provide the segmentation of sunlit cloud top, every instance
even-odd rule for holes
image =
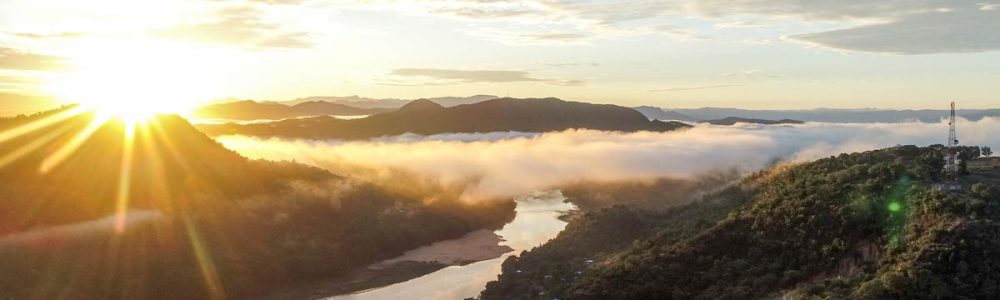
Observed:
[[[84,98],[128,98],[143,102],[194,104],[227,97],[280,100],[317,95],[359,95],[373,97],[413,98],[452,95],[492,94],[517,97],[556,97],[593,102],[670,107],[720,106],[754,108],[859,107],[908,108],[937,108],[952,100],[968,108],[987,108],[1000,102],[995,82],[1000,79],[1000,3],[980,0],[934,1],[691,0],[659,1],[457,0],[453,1],[316,1],[304,0],[242,1],[140,1],[106,0],[93,1],[17,0],[0,2],[0,94],[51,95],[69,103]]]

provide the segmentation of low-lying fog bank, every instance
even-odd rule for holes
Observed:
[[[166,224],[170,221],[167,216],[158,211],[146,210],[128,210],[121,216],[112,215],[98,219],[70,224],[32,229],[24,232],[5,235],[0,235],[0,248],[11,247],[10,249],[29,249],[36,251],[49,252],[69,247],[76,243],[81,243],[95,239],[101,239],[118,232],[138,226],[147,225]]]
[[[635,180],[659,177],[688,177],[724,170],[754,171],[781,160],[807,160],[842,153],[868,150],[903,144],[927,145],[944,143],[947,138],[947,123],[846,124],[808,123],[801,125],[768,126],[741,124],[734,126],[697,126],[688,130],[660,133],[646,132],[628,133],[585,130],[573,130],[551,133],[498,132],[477,134],[403,135],[364,141],[339,141],[264,139],[241,136],[223,136],[217,138],[223,145],[248,157],[275,160],[293,160],[329,169],[334,172],[382,183],[401,185],[398,181],[416,176],[424,183],[432,183],[462,191],[464,198],[471,200],[515,196],[570,182]],[[959,123],[959,138],[962,144],[1000,147],[1000,119],[986,118],[975,122],[963,121]]]

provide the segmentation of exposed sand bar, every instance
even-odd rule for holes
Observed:
[[[492,231],[484,229],[469,233],[462,237],[456,239],[441,241],[409,251],[398,257],[380,262],[368,267],[372,269],[383,269],[404,261],[437,263],[445,265],[463,265],[471,262],[487,260],[497,258],[506,253],[513,251],[511,247],[499,244],[504,241],[499,235]]]

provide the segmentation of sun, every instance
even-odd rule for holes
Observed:
[[[79,104],[82,108],[94,111],[100,115],[121,119],[130,123],[142,122],[159,114],[184,114],[195,108],[199,102],[213,97],[205,69],[212,65],[192,49],[154,40],[130,40],[126,41],[106,41],[94,42],[75,48],[69,58],[72,68],[52,78],[46,86],[46,90],[62,102]]]

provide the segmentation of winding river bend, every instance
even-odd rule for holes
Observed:
[[[556,237],[568,224],[559,218],[566,213],[576,209],[575,205],[569,203],[559,190],[543,192],[536,192],[514,199],[517,203],[515,219],[500,230],[493,232],[486,230],[477,231],[460,238],[436,243],[410,251],[398,257],[367,267],[375,273],[394,272],[391,264],[402,262],[436,262],[450,266],[401,282],[343,295],[344,287],[351,287],[335,281],[306,282],[300,287],[291,287],[286,291],[278,291],[265,299],[311,299],[322,298],[342,300],[381,299],[463,299],[477,296],[489,281],[496,280],[501,271],[501,263],[509,257],[543,244]],[[216,137],[224,146],[252,159],[286,160],[293,159],[322,168],[332,154],[327,151],[307,151],[300,148],[310,145],[273,139],[267,140],[247,139],[240,136]],[[392,273],[408,279],[405,273]],[[348,282],[356,279],[348,277]]]
[[[516,218],[496,233],[504,240],[499,243],[514,249],[500,257],[460,266],[452,266],[406,281],[378,288],[346,295],[335,296],[327,299],[340,300],[396,299],[443,299],[463,299],[477,296],[485,287],[487,282],[495,280],[501,271],[501,264],[508,257],[540,245],[555,237],[564,229],[567,223],[558,218],[565,212],[575,210],[575,206],[566,202],[560,191],[537,193],[517,199]]]

